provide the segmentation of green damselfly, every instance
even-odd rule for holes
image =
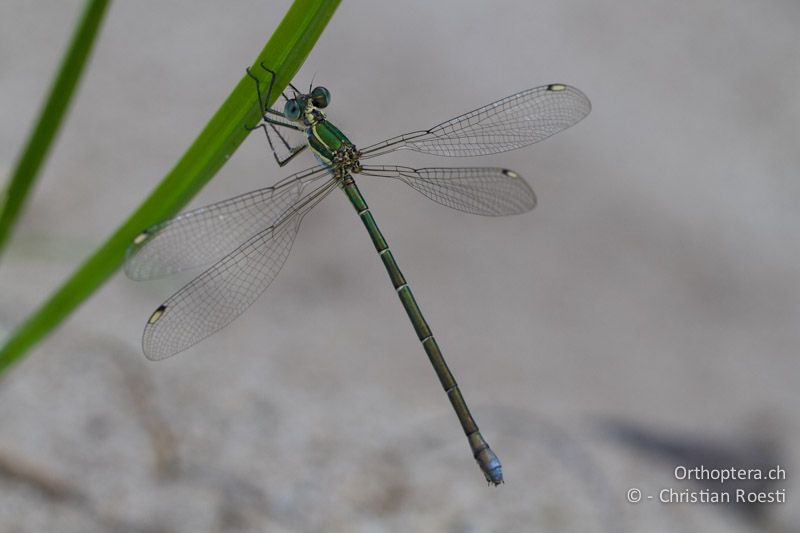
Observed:
[[[359,149],[326,118],[322,110],[330,103],[330,91],[320,86],[303,93],[290,84],[294,94],[285,98],[283,112],[268,107],[275,74],[262,65],[271,79],[264,99],[259,79],[248,69],[255,82],[262,118],[255,127],[263,128],[275,159],[281,166],[308,147],[321,164],[287,177],[274,185],[185,213],[142,232],[129,248],[124,268],[128,276],[135,280],[153,279],[200,266],[212,265],[159,306],[145,325],[142,344],[145,355],[152,360],[161,360],[188,348],[232,322],[267,288],[284,264],[303,217],[335,188],[342,189],[364,224],[387,271],[395,289],[457,415],[475,457],[488,482],[497,485],[503,481],[501,463],[482,436],[431,331],[366,202],[355,183],[354,175],[398,179],[439,204],[470,213],[489,216],[515,215],[532,210],[537,200],[531,188],[516,172],[502,168],[417,168],[363,164],[368,159],[402,149],[443,156],[475,156],[503,152],[536,143],[582,120],[592,108],[584,93],[565,84],[552,84],[523,91],[427,129],[408,133]]]

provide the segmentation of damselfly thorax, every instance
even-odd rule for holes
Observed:
[[[340,180],[350,173],[359,173],[363,170],[359,160],[361,155],[356,147],[339,129],[326,119],[322,112],[313,107],[306,115],[305,121],[308,125],[306,129],[306,134],[308,141],[308,145],[312,152],[323,165],[329,166],[333,169],[335,177]]]

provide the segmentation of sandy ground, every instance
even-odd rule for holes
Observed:
[[[313,76],[334,93],[329,116],[359,145],[427,126],[525,88],[552,82],[573,83],[590,97],[595,109],[586,121],[536,147],[477,160],[456,161],[402,154],[386,163],[506,166],[528,177],[541,202],[531,215],[489,220],[448,210],[399,185],[361,181],[364,192],[420,302],[487,438],[505,463],[506,485],[487,489],[435,377],[356,215],[338,192],[307,217],[286,267],[264,296],[233,325],[184,354],[158,364],[145,361],[139,346],[144,319],[182,280],[135,283],[118,274],[0,384],[0,530],[12,532],[384,531],[709,532],[800,531],[800,510],[791,504],[743,508],[727,505],[626,503],[626,491],[701,488],[673,478],[674,466],[782,464],[789,478],[774,485],[797,498],[800,314],[798,135],[800,120],[800,4],[793,2],[511,1],[509,2],[344,2],[296,80],[306,86]],[[6,332],[33,310],[113,230],[171,167],[240,77],[284,13],[289,2],[194,2],[114,2],[73,109],[0,269],[0,327]],[[79,1],[5,1],[0,4],[0,167],[6,176],[33,120],[81,5]],[[264,186],[313,163],[309,156],[278,170],[259,135],[251,137],[192,205],[200,205]]]

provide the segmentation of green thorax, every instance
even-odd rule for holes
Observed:
[[[343,147],[352,147],[353,145],[345,135],[341,131],[328,121],[323,119],[312,124],[306,130],[309,146],[322,163],[328,165],[332,165],[336,152]]]

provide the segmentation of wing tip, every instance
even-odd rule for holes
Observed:
[[[148,278],[140,272],[140,269],[135,268],[134,259],[141,249],[145,247],[146,244],[152,240],[154,233],[149,229],[148,229],[141,232],[135,237],[132,240],[128,248],[126,249],[123,269],[125,273],[130,279],[138,281],[145,279]]]
[[[163,350],[155,349],[152,340],[153,328],[164,316],[167,310],[167,304],[162,304],[155,309],[148,319],[146,323],[142,338],[142,350],[146,358],[152,361],[156,361],[164,359],[173,354],[170,353],[163,353]]]
[[[592,108],[591,102],[584,92],[573,86],[562,83],[552,83],[544,87],[546,91],[555,93],[568,92],[572,93],[580,98],[584,102],[586,109],[584,116],[588,115]]]
[[[524,214],[534,209],[538,202],[537,196],[532,188],[525,178],[515,171],[507,168],[501,168],[500,170],[501,174],[518,182],[524,188],[520,193],[526,196],[519,199],[523,207],[518,211],[510,214]]]

